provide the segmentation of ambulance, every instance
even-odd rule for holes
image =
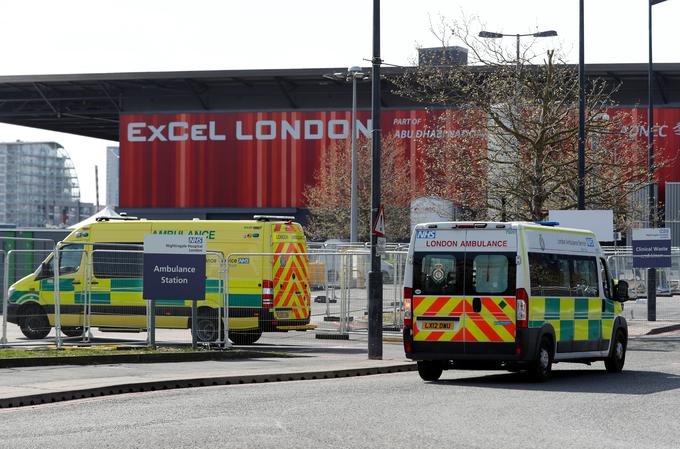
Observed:
[[[421,379],[428,381],[438,380],[444,370],[476,368],[526,371],[539,381],[548,380],[553,363],[562,362],[590,363],[603,360],[608,372],[620,372],[624,366],[628,335],[626,319],[622,316],[623,304],[629,297],[626,281],[612,281],[601,247],[591,231],[558,227],[555,223],[545,224],[522,222],[441,222],[416,225],[412,235],[405,273],[404,294],[404,348],[407,357],[416,361]]]
[[[235,344],[252,344],[260,338],[263,331],[310,330],[310,290],[307,255],[295,256],[290,253],[307,253],[306,241],[302,228],[289,217],[256,216],[253,220],[231,221],[160,221],[128,218],[120,219],[101,218],[95,223],[81,227],[67,236],[60,252],[60,307],[62,331],[69,337],[83,334],[86,302],[90,306],[89,325],[105,331],[144,331],[147,326],[147,302],[143,297],[143,254],[141,245],[146,234],[205,236],[207,242],[206,299],[198,302],[197,336],[200,341],[215,341],[219,335],[219,308],[225,295],[225,263],[220,270],[220,260],[228,257],[229,293],[229,337]],[[54,324],[54,284],[52,254],[35,271],[17,282],[9,288],[8,321],[17,324],[28,339],[46,338]],[[190,329],[192,301],[188,297],[156,302],[156,328]]]

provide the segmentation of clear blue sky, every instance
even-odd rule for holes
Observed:
[[[327,67],[369,65],[361,59],[371,57],[372,2],[367,0],[324,1],[314,0],[229,0],[194,0],[190,2],[175,0],[22,0],[4,2],[0,19],[0,40],[3,44],[0,74],[37,74],[185,70]],[[429,31],[430,19],[440,16],[457,17],[462,13],[478,16],[487,30],[508,33],[523,33],[554,28],[560,37],[543,39],[545,48],[562,47],[571,62],[578,60],[578,0],[426,0],[422,1],[382,0],[382,57],[387,62],[406,66],[414,60],[417,46],[436,46],[437,42]],[[647,0],[586,0],[586,63],[615,62],[645,62],[647,58]],[[0,125],[0,141],[29,140],[53,140],[62,143],[76,163],[84,201],[94,201],[94,164],[100,165],[100,199],[104,199],[105,147],[115,143],[5,125]],[[677,28],[680,17],[680,0],[669,0],[654,7],[654,49],[656,62],[680,62]],[[506,44],[511,48],[515,41],[508,39]]]

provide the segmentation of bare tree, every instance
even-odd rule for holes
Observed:
[[[315,185],[306,186],[304,193],[311,215],[311,223],[306,229],[308,236],[316,241],[331,238],[348,238],[350,230],[351,148],[350,141],[338,141],[331,145],[326,153],[322,155],[320,166],[315,175],[316,181]],[[381,185],[382,201],[385,206],[386,224],[386,233],[390,241],[402,241],[408,239],[410,231],[410,219],[409,215],[411,194],[410,164],[397,140],[392,137],[386,137],[382,139],[381,166]],[[358,199],[359,211],[358,231],[360,241],[366,241],[370,238],[371,158],[370,140],[360,138],[357,144],[358,154]]]
[[[458,133],[442,139],[421,142],[425,190],[449,199],[468,209],[471,218],[545,220],[549,209],[575,209],[577,205],[578,79],[576,67],[565,64],[555,49],[541,56],[534,52],[534,41],[520,49],[520,57],[506,50],[494,39],[481,39],[471,32],[473,21],[449,21],[441,19],[431,28],[444,47],[449,44],[451,35],[469,49],[469,66],[444,66],[435,61],[415,67],[396,80],[398,94],[428,104],[435,104],[448,109],[434,126],[450,129],[452,122],[463,129],[474,129],[479,132]],[[590,78],[586,88],[586,170],[585,187],[587,208],[613,209],[619,226],[630,220],[631,206],[630,195],[649,183],[645,143],[623,131],[631,121],[630,115],[613,101],[617,88],[602,80]],[[657,160],[656,169],[668,161]]]

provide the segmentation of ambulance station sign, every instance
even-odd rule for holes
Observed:
[[[644,228],[640,229],[633,229],[632,237],[633,257],[633,268],[667,268],[671,267],[671,235],[670,228]]]
[[[144,237],[144,267],[143,298],[149,300],[205,300],[206,263],[206,241],[204,236],[188,235],[171,235],[149,234]]]

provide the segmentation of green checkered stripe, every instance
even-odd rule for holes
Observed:
[[[111,285],[110,290],[102,291],[90,291],[91,304],[96,305],[107,305],[111,304],[111,294],[129,293],[141,295],[143,291],[143,279],[111,279]],[[261,307],[261,295],[256,294],[230,293],[229,297],[230,307]],[[74,294],[74,304],[85,304],[85,294],[81,291],[75,291],[73,283],[73,279],[60,279],[60,292]],[[9,301],[11,303],[22,303],[29,300],[38,301],[38,297],[37,292],[19,291],[14,291]],[[222,280],[212,280],[208,279],[206,282],[206,294],[217,294],[222,291],[224,283]],[[40,291],[54,292],[54,283],[53,279],[45,279],[40,281]],[[176,306],[185,300],[180,299],[176,300],[164,300],[156,301],[157,306],[168,305],[172,305]]]
[[[615,318],[615,309],[614,302],[610,300],[605,300],[605,308],[603,312],[601,298],[582,298],[532,297],[529,302],[530,307],[529,328],[539,328],[548,322],[555,329],[557,341],[598,340],[602,338],[608,338]]]

